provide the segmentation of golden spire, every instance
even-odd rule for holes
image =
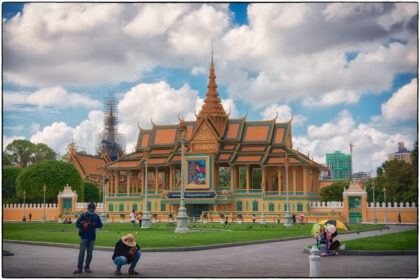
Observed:
[[[226,116],[226,113],[221,103],[221,99],[219,97],[219,93],[217,92],[217,88],[215,70],[213,58],[213,50],[212,48],[211,57],[211,61],[209,77],[208,90],[206,94],[206,98],[205,98],[203,107],[199,114],[199,117],[201,117],[205,114],[209,116]]]

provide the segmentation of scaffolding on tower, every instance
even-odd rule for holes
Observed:
[[[118,133],[118,113],[116,105],[116,101],[115,97],[110,93],[105,100],[104,105],[104,130],[96,135],[96,152],[99,156],[106,151],[112,161],[116,160],[124,153],[125,149],[125,135]]]

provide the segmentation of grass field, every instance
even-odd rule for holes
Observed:
[[[342,243],[346,244],[348,250],[364,250],[369,251],[396,250],[418,250],[418,229],[415,230],[406,231],[404,232],[387,234],[373,237],[369,237],[351,240],[343,242]]]
[[[161,223],[151,224],[151,229],[140,229],[136,223],[136,228],[132,229],[130,223],[109,223],[104,225],[103,231],[97,231],[95,245],[100,246],[114,246],[121,236],[132,233],[142,248],[156,248],[183,247],[227,243],[262,240],[310,235],[312,224],[300,225],[297,224],[290,228],[284,228],[282,224],[233,224],[228,226],[218,223],[204,224],[198,223],[189,225],[192,230],[189,234],[174,234],[176,224],[170,225],[166,223]],[[3,239],[16,240],[39,241],[45,242],[78,244],[80,241],[78,234],[78,230],[74,224],[44,223],[3,223]],[[350,230],[355,230],[377,228],[382,227],[378,225],[350,225]],[[199,229],[211,230],[213,231],[198,231]]]

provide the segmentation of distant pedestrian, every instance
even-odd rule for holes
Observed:
[[[256,218],[254,213],[252,218],[253,220],[254,225],[255,224]]]
[[[137,214],[137,218],[139,222],[139,226],[141,229],[142,223],[142,212],[140,212]]]
[[[136,214],[134,210],[130,213],[131,227],[133,228],[135,227],[136,219]]]
[[[277,217],[277,224],[280,224],[280,217]]]
[[[398,224],[401,225],[401,216],[399,212],[398,215]]]
[[[115,275],[121,275],[121,266],[127,264],[131,264],[128,271],[130,275],[138,275],[139,273],[135,271],[135,267],[140,258],[141,254],[140,247],[136,243],[132,234],[127,235],[122,237],[116,244],[114,249],[114,253],[112,257],[113,260],[116,265]]]
[[[296,222],[296,217],[294,213],[293,212],[292,219],[294,225]]]
[[[226,225],[230,224],[228,222],[228,217],[226,217],[225,221],[225,225]]]
[[[29,221],[31,221],[32,215],[33,214],[29,213]]]
[[[77,270],[74,271],[74,274],[82,273],[85,251],[87,251],[86,263],[84,268],[86,273],[92,273],[89,266],[92,259],[92,255],[94,247],[96,236],[96,228],[102,228],[102,223],[100,218],[95,212],[96,207],[94,203],[89,203],[87,209],[88,211],[84,213],[77,219],[76,224],[77,228],[79,228],[79,236],[81,237],[80,244],[80,248],[79,253]]]

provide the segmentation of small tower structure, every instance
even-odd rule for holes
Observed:
[[[96,141],[96,151],[97,155],[101,156],[102,154],[106,153],[112,161],[116,160],[124,153],[125,149],[125,138],[123,134],[118,133],[118,113],[116,105],[116,98],[111,94],[105,99],[104,106],[104,130],[100,133],[97,134]]]

